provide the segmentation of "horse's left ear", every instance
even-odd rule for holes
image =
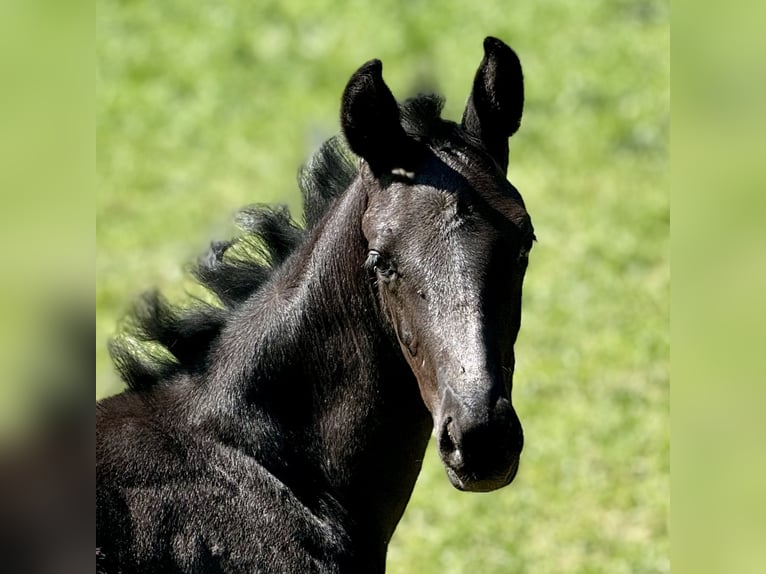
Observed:
[[[365,159],[376,175],[398,169],[409,171],[413,169],[418,158],[419,147],[414,140],[407,135],[401,125],[399,107],[392,93],[382,78],[382,63],[378,60],[371,60],[358,69],[351,77],[343,93],[341,105],[341,125],[343,133],[350,148],[354,153]]]
[[[523,76],[520,62],[514,51],[499,39],[488,36],[484,41],[484,57],[478,69],[462,120],[462,126],[470,134],[479,139],[490,154],[505,171],[508,166],[508,138],[518,130],[523,110],[524,96]]]

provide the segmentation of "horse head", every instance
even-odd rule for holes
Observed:
[[[460,124],[439,119],[441,103],[436,97],[418,97],[400,107],[382,78],[382,65],[377,59],[364,64],[350,79],[342,96],[341,125],[350,149],[363,159],[360,173],[368,196],[361,227],[369,249],[366,264],[385,320],[395,333],[403,355],[417,380],[422,398],[432,417],[440,456],[452,484],[460,490],[489,491],[509,484],[516,474],[523,443],[522,427],[511,401],[515,341],[520,327],[522,286],[534,234],[521,194],[505,179],[508,162],[508,138],[518,130],[523,108],[523,78],[517,54],[501,41],[487,37],[483,56]]]

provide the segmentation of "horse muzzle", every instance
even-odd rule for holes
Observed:
[[[511,483],[518,470],[521,451],[523,446],[523,431],[515,410],[507,399],[501,398],[489,409],[466,408],[460,401],[444,400],[441,419],[437,434],[439,454],[451,482],[455,488],[465,491],[484,492],[495,490]]]

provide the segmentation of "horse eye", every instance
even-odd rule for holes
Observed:
[[[382,258],[379,252],[375,250],[371,250],[368,254],[367,258],[364,264],[365,269],[371,271],[375,270],[378,266]]]
[[[378,273],[385,278],[389,278],[393,274],[393,270],[380,253],[375,250],[370,250],[367,259],[365,262],[364,266],[367,270]]]
[[[518,261],[527,261],[531,250],[534,243],[537,239],[532,233],[530,239],[526,245],[522,246],[519,252],[518,257]]]

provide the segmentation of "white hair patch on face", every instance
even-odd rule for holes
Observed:
[[[408,180],[414,180],[415,176],[414,172],[407,171],[403,168],[396,168],[391,170],[391,174]]]

